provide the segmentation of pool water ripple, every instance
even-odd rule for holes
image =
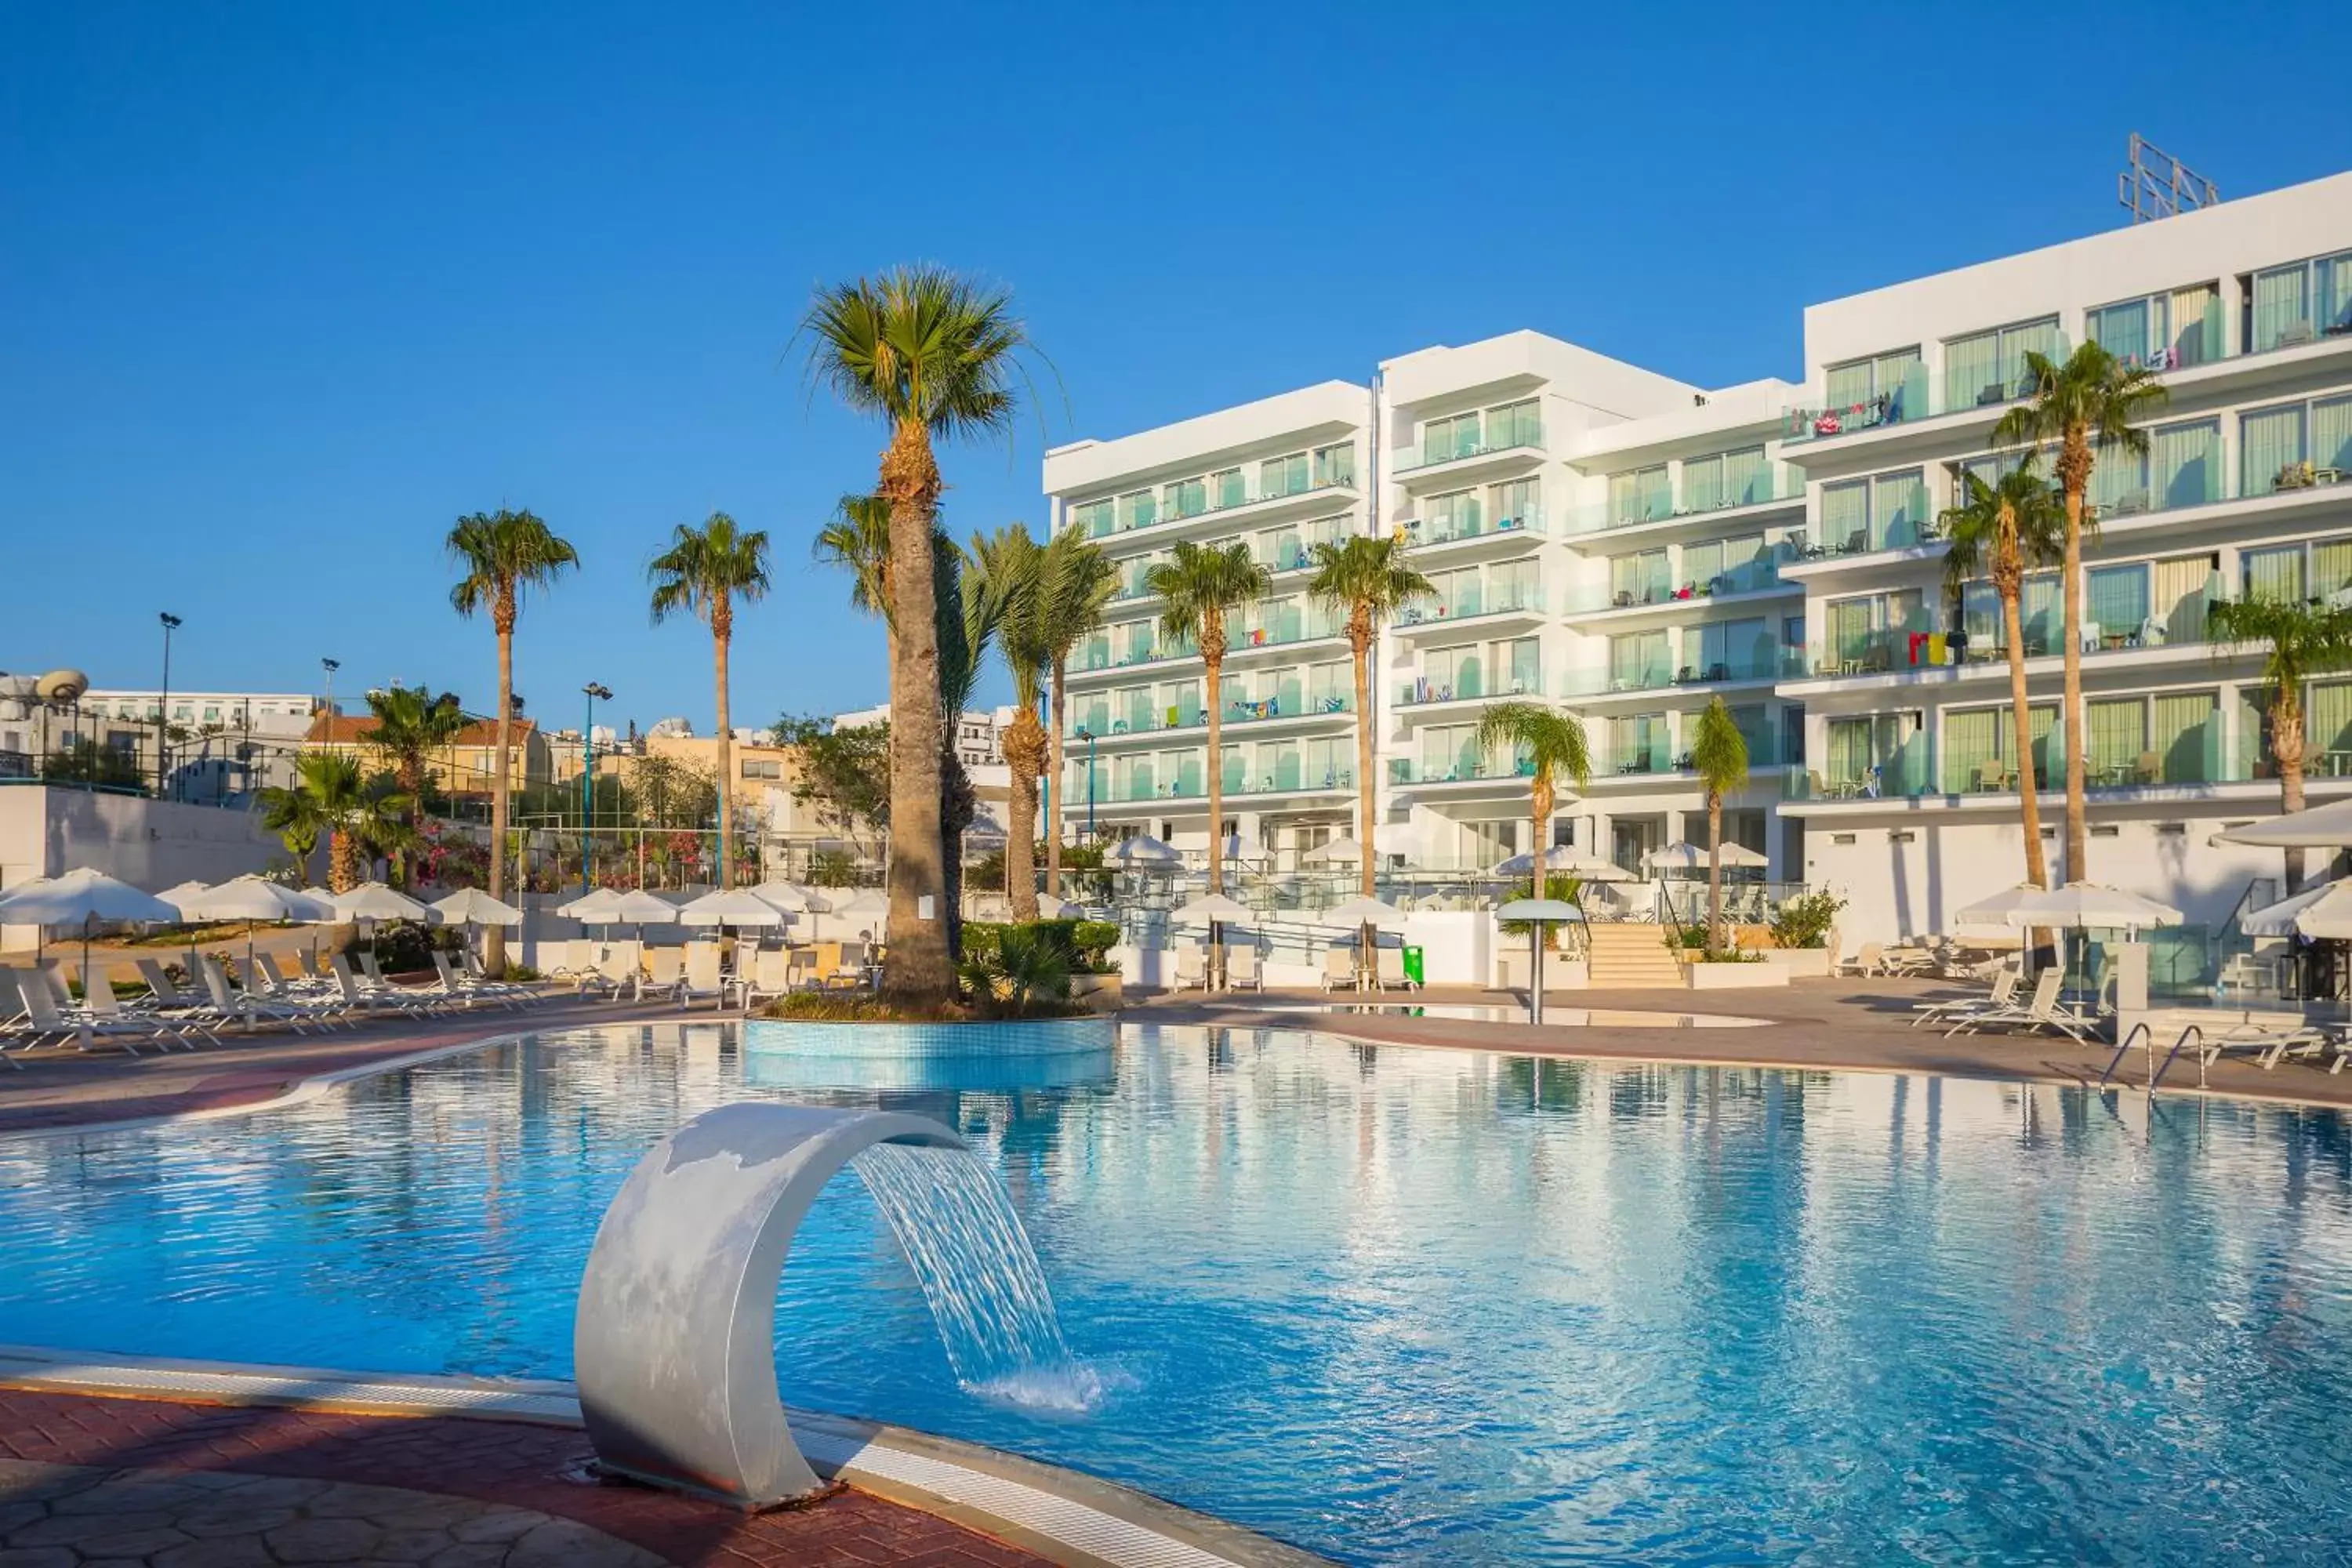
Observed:
[[[576,1031],[445,1059],[250,1117],[0,1144],[0,1339],[87,1349],[431,1372],[567,1373],[572,1292],[602,1207],[651,1142],[708,1106],[752,1096],[914,1111],[950,1123],[993,1165],[1036,1248],[1073,1352],[1107,1375],[1093,1410],[1050,1411],[959,1388],[916,1282],[856,1178],[836,1179],[801,1233],[779,1298],[780,1367],[789,1398],[927,1427],[1097,1471],[1356,1562],[1481,1563],[2340,1563],[2352,1519],[2352,1138],[2333,1112],[2174,1101],[2153,1124],[2133,1097],[1938,1079],[1571,1062],[1355,1044],[1304,1032],[1131,1028],[1101,1061],[1023,1087],[999,1062],[960,1089],[932,1063],[895,1087],[887,1069],[748,1062],[723,1025]]]

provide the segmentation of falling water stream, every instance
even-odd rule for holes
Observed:
[[[865,1149],[851,1161],[895,1234],[919,1281],[956,1378],[969,1392],[1027,1406],[1078,1411],[1093,1408],[1105,1388],[1100,1372],[1071,1354],[1041,1264],[1000,1181],[986,1162],[963,1150],[884,1143]]]

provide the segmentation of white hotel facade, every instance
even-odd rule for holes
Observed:
[[[2088,337],[2159,368],[2169,393],[2145,460],[2103,453],[2094,488],[2101,527],[2086,555],[2085,701],[2094,879],[2154,892],[2216,927],[2278,858],[2210,842],[2221,826],[2274,812],[2279,795],[2257,707],[2258,653],[2216,649],[2204,639],[2205,605],[2216,595],[2352,593],[2352,174],[1807,308],[1802,379],[1697,388],[1530,331],[1385,361],[1371,386],[1330,382],[1128,437],[1056,447],[1044,464],[1053,523],[1096,536],[1122,569],[1108,629],[1072,660],[1069,809],[1207,849],[1203,667],[1160,637],[1141,573],[1175,541],[1245,542],[1274,574],[1274,593],[1241,616],[1226,667],[1223,786],[1244,853],[1279,867],[1352,826],[1356,751],[1352,676],[1339,621],[1306,597],[1307,546],[1355,532],[1398,532],[1439,594],[1384,633],[1375,660],[1380,851],[1420,868],[1478,868],[1528,847],[1527,784],[1511,757],[1476,755],[1467,742],[1486,704],[1521,695],[1578,714],[1596,757],[1590,787],[1564,794],[1549,837],[1628,865],[1667,840],[1706,841],[1703,797],[1685,765],[1692,721],[1720,694],[1749,739],[1751,786],[1727,804],[1726,836],[1768,855],[1772,879],[1834,887],[1849,898],[1848,939],[1947,929],[1952,911],[2021,875],[2022,851],[2003,635],[1981,584],[1950,602],[1935,518],[1958,497],[1962,473],[2015,460],[1988,447],[1990,429],[2018,395],[2027,349],[2059,354]],[[2061,786],[2057,579],[2039,574],[2025,604],[2035,773]],[[2314,799],[2352,790],[2352,670],[2308,691]],[[2043,818],[2056,868],[2060,801],[2048,795]]]

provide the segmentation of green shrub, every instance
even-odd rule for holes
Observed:
[[[967,955],[960,973],[973,1004],[987,1016],[1050,1016],[1069,994],[1069,968],[1059,934],[1044,929],[1049,921],[1000,928],[990,950]]]
[[[1058,953],[1066,973],[1114,973],[1117,968],[1108,961],[1108,951],[1120,940],[1119,928],[1113,922],[1065,918],[1012,924],[967,921],[961,928],[965,960],[992,960],[1006,932],[1034,932]]]
[[[1846,907],[1845,900],[1824,889],[1794,897],[1783,902],[1774,915],[1769,927],[1775,947],[1785,949],[1818,949],[1825,947],[1828,934],[1840,910]]]
[[[864,991],[809,991],[786,994],[762,1007],[760,1016],[775,1019],[819,1022],[887,1023],[967,1021],[971,1015],[963,1008],[950,1004],[929,1009],[910,1009]]]
[[[527,983],[537,982],[542,978],[541,972],[531,965],[509,962],[505,965],[503,979],[510,983]]]
[[[1576,905],[1581,884],[1580,879],[1569,874],[1547,873],[1544,878],[1544,890],[1538,895],[1532,891],[1534,879],[1531,876],[1525,885],[1515,882],[1505,891],[1499,901],[1506,902],[1538,896]],[[1570,940],[1566,924],[1555,923],[1549,928],[1548,947],[1554,951],[1562,950]],[[1515,921],[1501,921],[1497,930],[1506,936],[1526,937],[1529,931],[1529,922]]]
[[[380,967],[387,973],[417,972],[431,969],[434,952],[457,952],[466,947],[466,929],[458,926],[427,927],[408,920],[378,922],[373,937],[355,935],[344,951],[347,956],[370,952],[375,952]]]

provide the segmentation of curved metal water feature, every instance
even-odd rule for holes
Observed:
[[[965,1143],[950,1129],[927,1118],[878,1111],[744,1102],[716,1109],[679,1128],[647,1152],[605,1212],[583,1275],[574,1325],[575,1375],[584,1423],[603,1466],[631,1477],[750,1508],[770,1507],[818,1494],[825,1489],[791,1438],[776,1379],[773,1317],[779,1281],[795,1230],[827,1182],[859,1152],[883,1142],[962,1151]]]

